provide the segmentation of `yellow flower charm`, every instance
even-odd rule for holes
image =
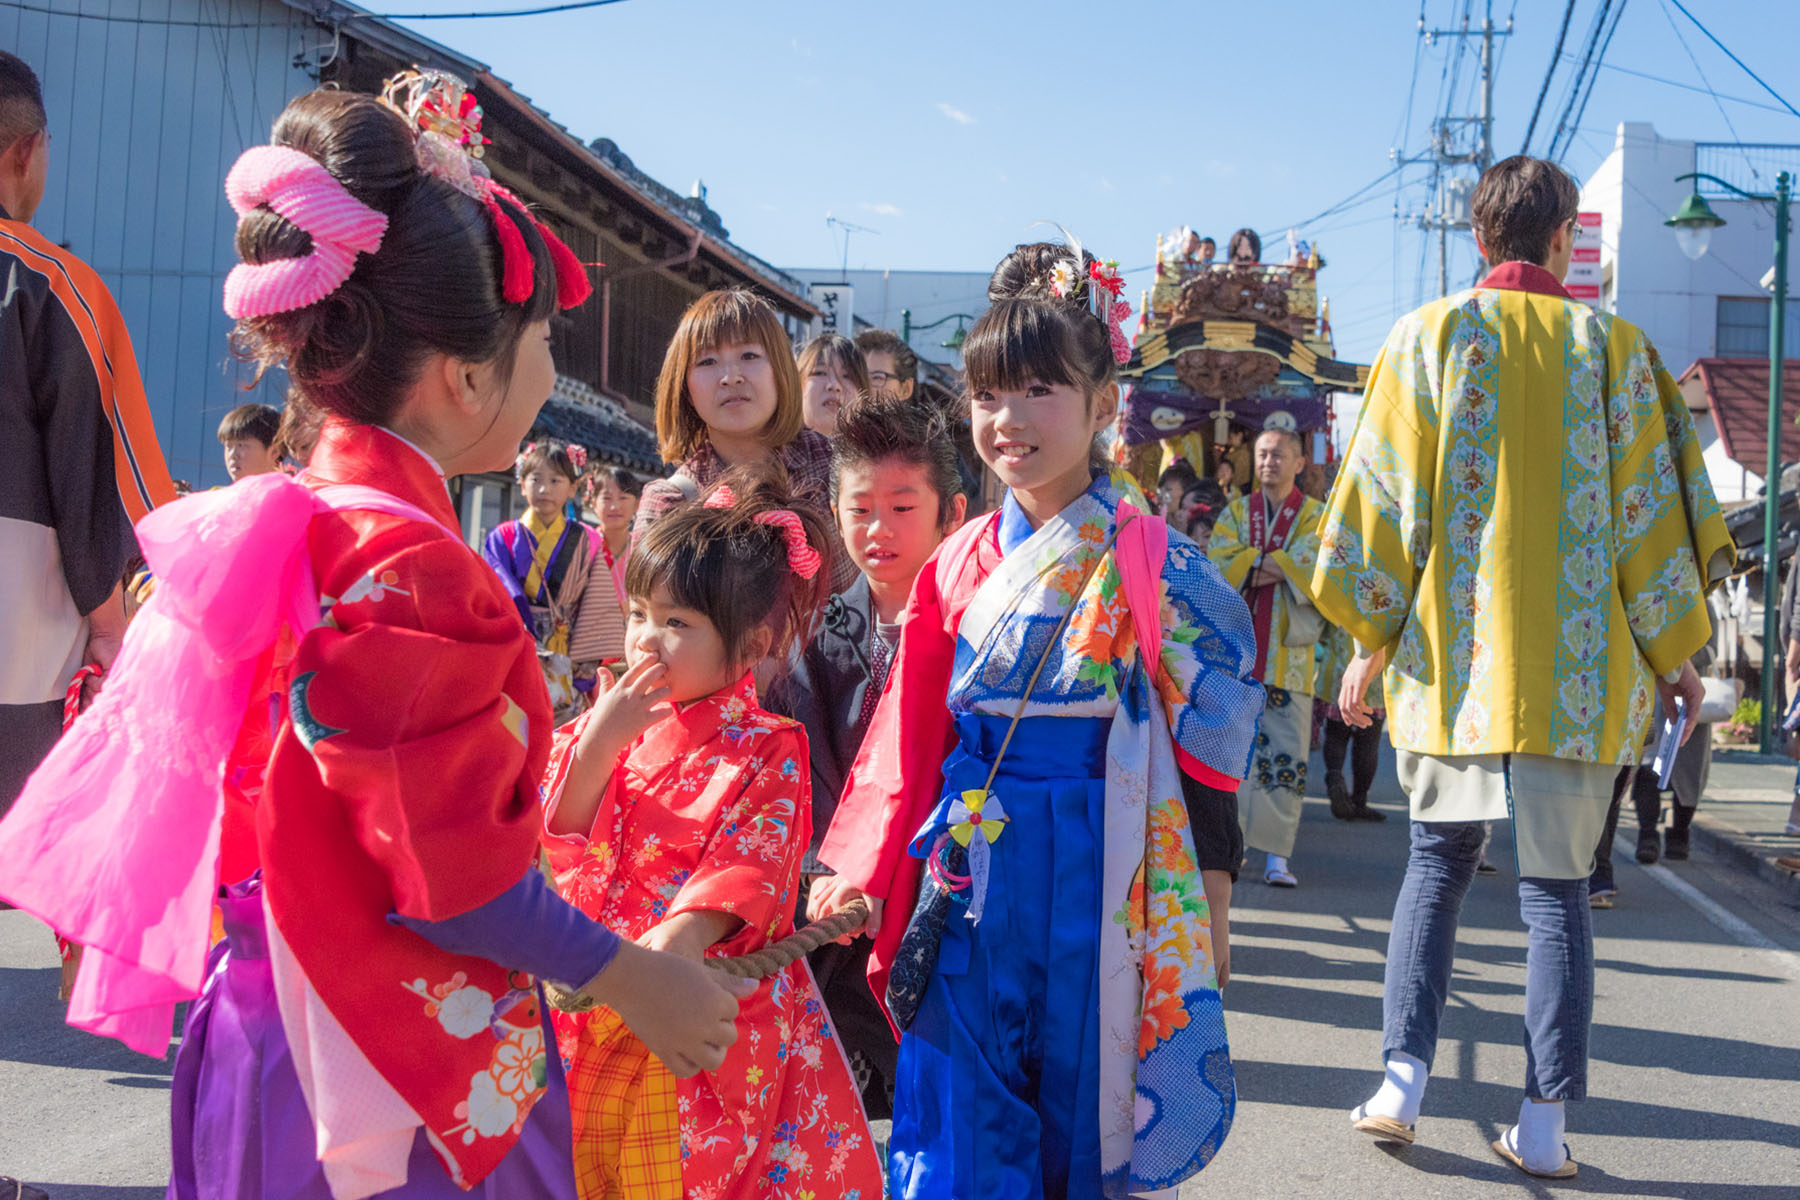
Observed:
[[[950,832],[957,842],[965,848],[969,847],[976,833],[981,833],[989,845],[997,840],[1009,820],[998,798],[981,789],[964,791],[959,800],[952,802],[949,815],[951,821]]]

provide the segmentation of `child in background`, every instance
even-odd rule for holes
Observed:
[[[902,1034],[888,1184],[896,1199],[1088,1197],[1172,1188],[1210,1160],[1228,1129],[1236,1097],[1217,988],[1228,978],[1227,903],[1241,851],[1232,793],[1246,771],[1264,695],[1250,673],[1255,648],[1246,606],[1188,539],[1123,503],[1093,445],[1117,412],[1122,279],[1078,248],[1043,243],[1019,247],[1000,264],[964,348],[975,446],[1008,489],[1001,511],[952,534],[918,576],[903,622],[897,661],[819,855],[837,874],[817,882],[809,910],[817,918],[866,895],[877,935],[870,975]]]
[[[248,403],[236,407],[227,414],[219,426],[217,436],[223,447],[226,468],[232,481],[278,470],[282,459],[276,447],[281,421],[281,412],[264,404]]]
[[[645,484],[634,528],[641,533],[668,511],[712,488],[730,468],[776,462],[785,469],[796,499],[823,516],[829,512],[829,441],[805,426],[798,367],[779,317],[767,302],[749,291],[735,289],[706,293],[685,312],[667,351],[656,386],[655,416],[660,452],[665,462],[680,464],[673,476]],[[841,552],[833,555],[832,591],[840,591],[855,580],[855,565]]]
[[[802,857],[811,838],[806,738],[798,724],[761,709],[750,667],[805,642],[822,601],[829,539],[822,519],[794,502],[778,478],[740,470],[701,503],[670,513],[638,538],[628,568],[627,670],[618,682],[603,681],[592,711],[559,733],[547,777],[546,845],[559,888],[581,910],[643,945],[694,958],[748,954],[791,933]],[[761,986],[740,1008],[741,1041],[721,1067],[677,1084],[612,1011],[557,1015],[558,1044],[569,1073],[577,1179],[583,1198],[650,1200],[879,1196],[881,1170],[846,1062],[804,961],[797,962]]]
[[[809,340],[797,355],[797,366],[802,386],[802,406],[806,427],[829,439],[836,434],[840,408],[849,400],[870,391],[870,376],[863,354],[854,342],[838,334],[826,333]]]
[[[802,871],[806,881],[831,873],[816,856],[884,687],[899,638],[899,621],[919,572],[946,535],[961,525],[967,499],[961,494],[956,451],[942,416],[931,406],[885,393],[853,399],[839,411],[833,447],[833,493],[839,532],[860,573],[856,583],[826,602],[818,633],[770,690],[769,709],[803,722],[811,759],[813,836]],[[828,944],[808,956],[872,1117],[889,1116],[894,1088],[896,1040],[865,979],[871,942],[860,938],[848,945]]]
[[[644,483],[625,468],[608,466],[591,473],[584,482],[588,505],[599,516],[598,526],[590,529],[595,561],[571,640],[570,656],[576,663],[576,687],[591,690],[598,666],[618,667],[623,661],[626,601],[624,582],[631,544],[631,529]]]
[[[582,606],[595,553],[587,526],[566,516],[566,507],[575,494],[580,467],[585,464],[585,450],[545,441],[527,444],[516,459],[515,474],[530,510],[523,517],[499,524],[487,537],[483,555],[499,576],[528,630],[534,634],[557,725],[580,713],[580,700],[575,681],[579,664],[571,655],[571,635]]]

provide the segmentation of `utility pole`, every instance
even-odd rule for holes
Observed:
[[[1492,17],[1492,2],[1488,0],[1480,28],[1471,28],[1465,19],[1462,29],[1432,30],[1421,26],[1420,35],[1428,40],[1480,38],[1480,97],[1477,115],[1439,115],[1434,121],[1430,154],[1406,161],[1432,164],[1432,199],[1426,212],[1414,216],[1420,228],[1438,234],[1438,296],[1448,294],[1448,232],[1470,230],[1465,197],[1472,195],[1473,181],[1454,168],[1473,166],[1479,174],[1493,164],[1492,107],[1495,38],[1511,36],[1513,31],[1510,17],[1504,29],[1496,29]],[[1475,144],[1464,148],[1458,134],[1473,129]]]

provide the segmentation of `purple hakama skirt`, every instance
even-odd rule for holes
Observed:
[[[205,989],[189,1009],[174,1067],[172,1090],[172,1168],[168,1200],[331,1200],[331,1192],[315,1155],[314,1125],[302,1091],[279,1014],[269,958],[259,877],[226,888],[220,900],[226,936],[211,953]],[[517,1144],[482,1183],[468,1192],[454,1184],[421,1128],[415,1136],[404,1186],[380,1194],[398,1200],[541,1198],[575,1200],[568,1098],[548,1009],[541,997],[547,1053],[546,1095],[531,1109]]]

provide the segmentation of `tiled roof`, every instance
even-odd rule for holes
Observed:
[[[1680,382],[1686,387],[1696,380],[1704,390],[1719,438],[1729,458],[1760,477],[1767,472],[1767,432],[1770,373],[1767,359],[1710,357],[1697,360],[1682,374]],[[1782,375],[1783,396],[1781,458],[1784,463],[1800,460],[1800,367],[1800,359],[1786,359]]]
[[[620,406],[576,380],[559,374],[551,395],[533,424],[533,431],[585,447],[596,462],[623,466],[641,473],[661,475],[664,469],[654,434],[628,416]]]

